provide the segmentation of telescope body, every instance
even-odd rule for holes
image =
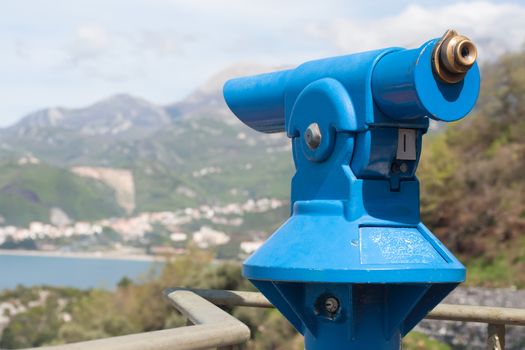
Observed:
[[[307,62],[294,69],[275,72],[229,80],[224,87],[224,97],[229,107],[240,120],[255,130],[268,133],[285,131],[286,116],[290,114],[298,95],[308,84],[324,78],[330,78],[340,82],[357,103],[356,106],[357,124],[362,129],[367,124],[386,123],[390,120],[397,121],[413,121],[418,118],[427,117],[440,121],[449,122],[461,119],[474,107],[479,91],[479,70],[476,64],[459,84],[449,84],[436,77],[432,67],[432,51],[438,40],[433,40],[416,49],[391,48]]]
[[[430,119],[445,122],[456,121],[466,116],[474,106],[479,92],[480,77],[474,44],[451,30],[440,39],[431,40],[416,49],[391,48],[307,62],[294,69],[229,80],[224,87],[224,97],[232,112],[249,127],[262,132],[285,132],[291,140],[296,172],[292,180],[291,217],[244,263],[243,273],[281,312],[304,337],[306,350],[346,350],[359,349],[398,350],[403,336],[465,278],[465,268],[420,221],[419,184],[415,174],[421,153],[422,137],[427,131]]]

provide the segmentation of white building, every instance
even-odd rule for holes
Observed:
[[[228,235],[223,232],[217,231],[207,226],[203,226],[198,231],[193,234],[193,240],[199,248],[204,249],[213,246],[222,245],[228,243],[230,239]]]

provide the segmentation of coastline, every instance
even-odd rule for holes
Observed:
[[[71,252],[49,251],[27,250],[20,250],[0,249],[0,256],[28,256],[39,257],[62,258],[85,259],[114,260],[139,261],[150,262],[163,262],[166,258],[156,256],[141,254],[125,254],[113,251],[103,252]]]

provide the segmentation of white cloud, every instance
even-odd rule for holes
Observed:
[[[155,55],[162,56],[178,55],[183,53],[184,46],[187,42],[196,40],[196,38],[190,35],[181,35],[177,32],[173,31],[167,31],[159,32],[161,31],[144,30],[134,42],[136,51],[147,52]]]
[[[511,0],[514,4],[500,2],[459,2],[452,0],[372,0],[362,1],[340,0],[220,0],[74,0],[26,0],[5,2],[0,13],[0,47],[2,51],[0,89],[0,127],[33,110],[52,105],[81,106],[111,94],[125,92],[137,95],[158,103],[170,103],[182,98],[222,69],[240,62],[257,63],[267,66],[296,65],[306,60],[388,46],[416,47],[431,38],[439,36],[448,28],[454,27],[480,44],[480,58],[519,48],[525,36],[525,0]]]
[[[73,61],[79,61],[88,58],[93,58],[105,52],[110,46],[110,38],[106,29],[102,26],[89,24],[90,25],[82,25],[76,28],[75,34],[71,44],[69,47],[69,51],[72,57]]]
[[[428,39],[439,36],[447,29],[452,28],[468,36],[478,44],[481,59],[495,58],[504,52],[517,50],[521,48],[525,39],[525,7],[513,4],[482,2],[469,2],[448,5],[440,7],[424,7],[420,5],[410,5],[398,14],[376,19],[365,21],[346,19],[341,18],[330,23],[317,23],[307,27],[305,31],[315,38],[323,38],[332,42],[340,51],[349,52],[354,52],[389,46],[400,46],[413,47],[418,46]]]
[[[105,28],[99,25],[84,25],[77,28],[76,35],[80,42],[87,47],[91,49],[99,50],[107,47],[109,43],[109,38]]]
[[[101,25],[82,25],[77,28],[73,37],[65,48],[75,62],[102,56],[112,56],[116,57],[121,56],[132,55],[140,62],[140,56],[146,53],[161,56],[182,54],[184,42],[195,40],[194,36],[188,35],[182,35],[179,32],[171,30],[134,29],[130,30],[109,30]],[[137,62],[138,66],[143,63]]]

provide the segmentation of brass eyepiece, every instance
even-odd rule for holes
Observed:
[[[443,36],[436,45],[433,52],[432,64],[435,72],[441,80],[447,83],[456,83],[462,81],[467,72],[474,64],[477,58],[477,49],[473,42],[469,39],[453,30],[447,30]]]

